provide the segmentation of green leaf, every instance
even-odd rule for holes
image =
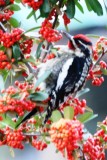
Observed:
[[[104,76],[105,74],[107,77],[107,69],[101,69],[101,70]]]
[[[47,18],[49,15],[49,13],[44,12],[44,10],[41,5],[40,10],[40,17],[39,15],[38,19],[42,17],[43,18]]]
[[[36,53],[36,58],[38,59],[40,57],[41,53],[41,48],[44,42],[40,42],[37,48]]]
[[[40,28],[42,26],[39,26],[31,28],[30,29],[25,31],[23,34],[25,34],[29,32],[33,31]]]
[[[56,2],[59,0],[50,0],[50,1],[53,5],[57,3]]]
[[[14,57],[16,61],[20,58],[21,54],[21,52],[20,48],[18,44],[14,44],[12,47],[13,51],[13,57]]]
[[[70,19],[74,18],[75,12],[75,4],[74,0],[68,0],[67,3],[66,7],[67,7],[66,13],[69,19],[70,17]]]
[[[13,11],[17,11],[21,10],[20,6],[16,4],[11,4],[9,8],[9,9]]]
[[[85,0],[85,1],[88,11],[92,11],[92,9],[88,0]]]
[[[27,82],[29,82],[34,78],[34,74],[30,73],[26,79]]]
[[[106,0],[103,0],[105,9],[107,13],[107,5],[105,1]]]
[[[91,90],[89,88],[85,88],[83,89],[78,92],[76,97],[79,97],[85,94]]]
[[[12,121],[11,117],[6,114],[2,114],[3,119],[2,122],[3,125],[8,126],[14,129],[15,127],[15,122]]]
[[[33,16],[36,22],[37,22],[36,12],[33,10],[28,14],[27,19],[31,18]]]
[[[5,2],[7,6],[8,5],[10,4],[10,0],[6,0]]]
[[[9,70],[3,69],[5,70],[0,70],[0,74],[2,75],[4,83],[6,82],[7,78],[9,75]]]
[[[20,116],[15,124],[15,130],[17,128],[18,124],[20,124],[23,119],[24,116]]]
[[[84,13],[84,12],[82,5],[77,1],[79,0],[74,0],[76,5],[81,12]]]
[[[74,115],[74,108],[70,106],[68,106],[64,108],[64,118],[69,119],[73,119]]]
[[[74,17],[74,21],[75,20],[80,23],[82,23],[80,20]]]
[[[34,14],[34,10],[33,10],[28,14],[27,19],[31,18]]]
[[[39,77],[34,86],[35,88],[36,89],[40,84],[41,83],[48,78],[52,71],[50,70],[49,70],[45,71],[45,73],[40,77]]]
[[[11,97],[12,98],[16,99],[20,99],[22,97],[18,94],[20,93],[14,93],[16,94],[12,94]]]
[[[9,21],[11,25],[15,28],[19,27],[20,23],[14,18],[12,17],[7,21]]]
[[[42,121],[40,117],[37,115],[36,115],[33,117],[36,121],[36,123],[34,124],[36,128],[36,129],[40,128],[41,124],[42,126]]]
[[[94,38],[100,38],[100,36],[92,34],[86,34],[86,36]]]
[[[88,106],[86,106],[86,111],[94,113],[93,112],[93,110]]]
[[[44,1],[41,7],[44,12],[45,13],[49,13],[50,11],[50,6],[49,1],[47,4],[47,0],[44,0]]]
[[[21,3],[21,0],[15,0],[16,3]]]
[[[46,100],[49,96],[46,92],[44,92],[38,91],[40,92],[33,93],[29,95],[29,98],[34,101],[42,101]]]
[[[30,62],[34,64],[35,64],[35,60],[33,56],[31,56],[27,59],[22,60],[25,62]]]
[[[0,50],[5,51],[6,48],[4,46],[0,46]]]
[[[88,0],[88,2],[90,6],[95,13],[97,13],[98,17],[99,16],[103,15],[103,9],[101,5],[98,0]]]
[[[12,147],[10,147],[10,153],[13,158],[15,157],[15,155],[14,151]]]
[[[80,122],[85,123],[97,117],[98,115],[97,114],[93,114],[93,112],[85,112],[85,113],[81,115],[77,118]]]
[[[4,89],[5,87],[4,86],[4,82],[3,77],[4,76],[0,75],[0,90]]]
[[[52,112],[51,120],[54,122],[55,122],[59,121],[62,117],[61,113],[59,112],[61,111],[56,110]]]

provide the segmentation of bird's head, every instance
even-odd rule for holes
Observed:
[[[69,39],[68,44],[68,48],[75,51],[75,50],[79,50],[87,56],[91,55],[93,51],[92,47],[92,43],[90,39],[86,36],[82,34],[78,34],[74,36],[72,36],[69,34],[63,31],[63,34]]]

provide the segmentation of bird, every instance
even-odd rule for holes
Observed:
[[[78,34],[73,36],[70,34],[64,31],[61,32],[66,36],[68,40],[68,44],[63,46],[62,48],[60,45],[60,49],[57,51],[60,53],[57,57],[47,61],[46,63],[41,64],[38,70],[38,78],[44,73],[49,70],[51,70],[51,73],[47,79],[43,82],[45,87],[44,87],[47,92],[48,92],[50,99],[48,103],[48,105],[46,109],[46,114],[45,118],[44,123],[45,124],[51,116],[53,111],[57,109],[59,109],[60,105],[63,104],[70,95],[74,97],[83,87],[85,85],[86,79],[88,75],[90,68],[92,65],[92,60],[93,46],[91,40],[86,36],[82,34]],[[28,119],[37,112],[37,109],[36,108],[30,112],[20,123],[20,124]]]

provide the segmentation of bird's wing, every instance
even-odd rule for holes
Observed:
[[[67,61],[65,60],[70,59],[68,58],[72,56],[68,54],[69,55],[64,54],[66,55],[62,55],[61,57],[57,57],[53,59],[47,61],[47,62],[40,65],[39,68],[38,78],[40,77],[48,71],[51,71],[51,73],[47,79],[45,81],[46,86],[46,90],[50,93],[51,90],[54,86],[57,80],[60,70],[61,71],[63,64]]]
[[[80,90],[83,84],[86,77],[85,75],[81,77],[81,76],[83,72],[84,64],[86,63],[82,62],[84,63],[81,62],[84,61],[84,58],[80,58],[76,57],[74,58],[72,57],[68,59],[63,66],[60,72],[59,73],[58,79],[57,80],[56,85],[51,94],[52,99],[55,99],[53,100],[55,101],[51,100],[51,101],[55,103],[53,104],[52,104],[54,108],[54,109],[58,107],[60,103],[63,103],[68,96],[76,91]]]

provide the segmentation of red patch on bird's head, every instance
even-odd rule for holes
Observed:
[[[86,36],[82,34],[77,34],[77,35],[70,37],[72,38],[68,41],[68,45],[69,49],[74,50],[77,48],[80,48],[82,50],[86,48],[84,47],[85,45],[89,47],[91,47],[92,50],[92,43],[90,39]]]
[[[76,39],[81,40],[85,42],[90,43],[91,41],[88,37],[82,34],[78,34],[74,36],[75,41]]]

